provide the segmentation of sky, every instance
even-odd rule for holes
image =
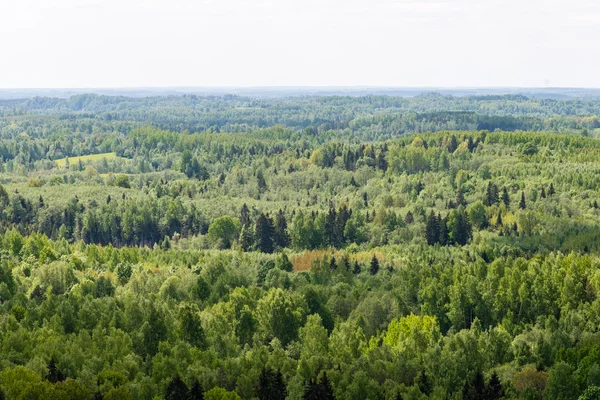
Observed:
[[[600,87],[600,1],[596,0],[0,0],[0,88],[74,88],[184,86],[358,86],[435,87]]]

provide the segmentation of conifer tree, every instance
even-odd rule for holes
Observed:
[[[461,188],[460,187],[457,191],[456,206],[466,206],[466,201],[464,197],[464,195]]]
[[[526,203],[524,191],[523,193],[522,191],[521,198],[519,205],[520,209],[524,210],[525,208],[526,210]]]
[[[444,246],[448,245],[449,241],[449,234],[447,226],[447,219],[446,217],[442,218],[439,213],[438,215],[439,227],[439,243],[443,246]]]
[[[479,370],[473,377],[472,379],[467,381],[463,387],[463,400],[486,400],[486,387],[484,378],[482,373]]]
[[[262,212],[256,222],[255,230],[256,246],[259,251],[269,254],[273,252],[274,249],[273,242],[274,227],[271,219]]]
[[[439,242],[440,230],[439,221],[433,210],[432,210],[429,215],[426,221],[425,234],[428,245],[433,245]]]
[[[260,400],[283,400],[287,397],[287,392],[283,377],[280,371],[275,372],[269,369],[263,368],[256,387],[255,392],[256,397]]]
[[[241,209],[240,214],[240,221],[243,227],[244,226],[250,224],[250,212],[246,204],[244,203]]]
[[[491,182],[489,182],[487,187],[485,203],[486,206],[491,206],[497,203],[498,201],[498,189],[496,185]]]
[[[370,270],[369,270],[372,275],[376,275],[378,273],[379,269],[379,262],[376,256],[374,255],[373,254],[370,265]]]
[[[335,257],[333,255],[330,259],[329,266],[330,270],[334,271],[337,270],[337,262]]]
[[[355,260],[353,266],[352,273],[356,275],[360,274],[361,272],[361,267],[357,260]]]
[[[507,187],[503,187],[502,197],[502,201],[506,207],[507,208],[511,207],[510,206],[510,197],[506,188]]]
[[[168,384],[165,393],[165,400],[175,400],[188,399],[190,394],[189,390],[185,383],[181,379],[177,374]]]
[[[486,387],[486,394],[485,398],[488,400],[498,400],[504,397],[504,390],[498,375],[494,370]]]
[[[62,382],[66,380],[66,375],[61,372],[57,366],[55,361],[54,358],[51,358],[48,364],[48,373],[45,378],[50,382],[53,383]]]
[[[330,207],[327,217],[325,225],[325,230],[327,245],[334,248],[338,247],[335,235],[335,226],[337,217],[337,213],[333,207]]]
[[[241,246],[244,251],[251,251],[254,246],[255,239],[253,230],[251,224],[242,225],[239,242]]]
[[[275,245],[281,248],[285,248],[289,245],[290,239],[287,229],[287,222],[284,214],[282,210],[280,209],[276,216],[273,240]]]
[[[468,218],[467,214],[462,206],[460,207],[450,213],[448,219],[448,224],[449,236],[452,242],[459,245],[464,245],[468,242],[472,235],[472,228]]]
[[[433,386],[431,382],[430,381],[428,376],[424,370],[422,370],[421,373],[418,378],[418,385],[420,392],[428,396],[430,395],[433,390]]]

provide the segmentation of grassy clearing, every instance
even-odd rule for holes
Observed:
[[[68,158],[70,166],[80,161],[84,162],[93,161],[97,161],[101,160],[105,158],[108,159],[113,159],[117,157],[115,152],[105,153],[89,155],[82,156],[76,157],[70,157]],[[65,167],[66,162],[67,158],[62,159],[55,161],[58,167],[62,168]]]

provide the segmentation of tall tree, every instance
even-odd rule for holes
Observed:
[[[250,212],[248,208],[246,203],[244,203],[241,209],[240,214],[240,222],[242,225],[243,226],[250,224],[251,220],[250,219]]]
[[[280,209],[276,216],[274,229],[274,233],[273,240],[275,245],[281,248],[285,248],[289,245],[290,239],[287,229],[287,222],[284,214],[282,210]]]
[[[370,263],[370,267],[369,272],[370,270],[371,275],[376,275],[378,272],[380,267],[379,262],[379,261],[375,255],[375,253],[372,258]]]
[[[510,197],[506,188],[507,187],[503,187],[502,194],[502,201],[506,207],[507,208],[511,207],[510,206]]]
[[[273,237],[274,233],[274,229],[272,220],[262,212],[256,222],[255,232],[256,244],[258,250],[264,253],[268,254],[273,253],[274,249]]]
[[[494,371],[491,376],[489,381],[486,387],[486,397],[485,395],[486,400],[498,400],[504,397],[504,390],[500,380],[498,374]]]
[[[472,228],[467,215],[463,207],[461,206],[456,209],[451,211],[448,218],[448,222],[449,236],[452,242],[459,245],[465,245],[470,239],[472,235]]]
[[[166,388],[165,395],[165,400],[177,400],[188,399],[190,394],[189,390],[187,386],[181,379],[177,374],[169,383]]]
[[[425,231],[426,240],[429,245],[433,245],[439,243],[439,239],[440,231],[439,221],[433,210],[432,210],[427,218],[426,222]]]
[[[49,382],[54,383],[62,382],[66,380],[66,375],[61,372],[59,368],[58,368],[54,359],[55,358],[51,358],[48,364],[48,372],[45,378],[49,381]]]
[[[524,192],[522,192],[521,195],[521,199],[519,205],[520,209],[524,210],[525,208],[526,210],[526,201]]]
[[[255,395],[260,400],[285,400],[287,393],[286,386],[283,380],[283,377],[280,371],[276,372],[266,368],[263,368],[260,375],[258,382],[255,389]]]
[[[477,371],[473,378],[467,381],[463,387],[463,400],[486,400],[487,398],[486,388],[485,381],[483,375],[480,371]]]
[[[439,243],[443,246],[445,246],[449,244],[449,233],[447,225],[447,217],[442,218],[440,214],[438,214],[439,228],[440,229],[439,234]]]

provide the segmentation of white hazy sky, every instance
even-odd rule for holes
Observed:
[[[600,87],[600,1],[596,0],[0,0],[0,88],[182,86],[338,86],[357,85],[380,86],[516,86],[539,87],[547,86]]]

